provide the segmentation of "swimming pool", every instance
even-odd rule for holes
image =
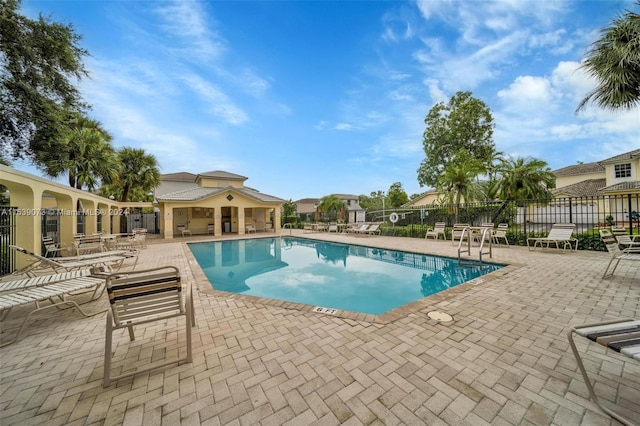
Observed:
[[[224,291],[367,314],[378,315],[419,299],[447,289],[499,269],[502,265],[490,264],[468,267],[459,267],[457,260],[443,257],[292,237],[281,237],[195,243],[187,244],[199,265],[215,290]]]

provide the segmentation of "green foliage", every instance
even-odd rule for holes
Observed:
[[[48,176],[56,177],[67,174],[70,187],[92,190],[98,187],[100,183],[109,184],[113,182],[117,175],[119,163],[111,143],[111,135],[103,129],[100,123],[76,112],[68,112],[64,125],[59,128],[60,133],[56,149],[51,149],[35,152],[35,157],[40,167]]]
[[[422,162],[418,172],[418,181],[421,186],[436,187],[446,167],[455,160],[455,156],[460,150],[464,150],[486,167],[493,161],[494,145],[492,140],[494,124],[490,108],[482,101],[472,97],[471,92],[457,92],[450,100],[448,104],[439,103],[432,107],[425,119],[426,129],[423,136],[423,146],[426,158]]]
[[[605,223],[607,226],[611,226],[614,225],[614,219],[612,215],[607,215],[605,218]]]
[[[346,202],[335,195],[330,195],[322,198],[319,203],[318,210],[322,213],[325,220],[331,220],[344,219],[343,215],[346,207]]]
[[[623,15],[616,18],[609,27],[602,29],[600,38],[593,43],[588,51],[581,67],[590,76],[594,78],[598,83],[597,87],[588,93],[578,106],[577,111],[581,110],[591,101],[595,102],[599,107],[610,110],[625,109],[630,110],[640,105],[640,14],[627,10]],[[636,4],[640,6],[640,0]]]
[[[285,202],[282,207],[283,212],[283,216],[295,216],[297,211],[297,205],[290,199],[291,200]]]
[[[0,5],[0,147],[14,158],[32,157],[36,152],[58,149],[59,137],[64,127],[65,112],[71,110],[79,111],[87,108],[73,83],[88,75],[81,60],[89,53],[79,46],[80,36],[75,33],[72,26],[53,22],[40,16],[38,20],[29,19],[19,13],[20,0],[3,0]]]
[[[507,159],[502,159],[496,169],[497,175],[492,183],[491,192],[501,199],[506,200],[548,199],[552,198],[551,189],[555,188],[555,175],[544,161],[533,158],[519,158],[513,159],[509,158]]]
[[[409,199],[400,182],[396,182],[389,187],[385,201],[385,206],[390,208],[399,207],[409,202]]]

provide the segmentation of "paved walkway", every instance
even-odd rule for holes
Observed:
[[[194,362],[117,381],[105,389],[101,387],[105,325],[104,313],[87,319],[72,311],[36,314],[22,340],[0,350],[0,422],[3,426],[32,424],[221,425],[423,425],[617,425],[590,401],[565,337],[570,325],[621,317],[640,317],[640,268],[632,262],[621,263],[614,278],[600,279],[609,256],[605,253],[540,251],[530,252],[523,247],[494,248],[493,261],[513,265],[483,279],[428,298],[384,321],[370,321],[320,314],[288,305],[276,306],[248,297],[232,297],[224,293],[211,293],[184,243],[186,238],[171,242],[153,241],[141,254],[137,269],[168,264],[178,266],[194,288],[197,327],[194,331]],[[586,352],[586,367],[597,379],[596,388],[606,403],[614,403],[630,417],[640,420],[640,364],[579,338],[579,349]],[[152,324],[137,330],[137,339],[130,343],[123,329],[114,336],[115,364],[140,366],[184,350],[184,336],[175,334],[176,327]],[[298,234],[392,249],[455,256],[456,250],[450,242],[388,237],[358,237],[330,234]],[[0,341],[9,339],[26,310],[14,310],[1,324]],[[455,321],[441,324],[427,316],[431,310],[452,315]],[[106,298],[83,306],[93,310],[107,309]]]

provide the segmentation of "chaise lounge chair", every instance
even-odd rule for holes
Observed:
[[[610,231],[602,228],[599,232],[602,238],[604,244],[611,257],[603,274],[602,278],[613,275],[618,265],[621,260],[632,261],[640,261],[640,253],[636,252],[632,252],[620,249],[619,242],[615,239]],[[611,266],[613,262],[613,269],[609,272]]]
[[[575,230],[575,224],[569,223],[557,223],[552,225],[552,227],[547,237],[527,238],[527,245],[530,251],[535,250],[536,246],[542,249],[549,248],[553,243],[558,250],[562,244],[564,253],[567,247],[570,247],[568,249],[577,251],[578,247],[578,240],[572,237]],[[531,246],[530,242],[533,242],[533,246]],[[573,243],[575,243],[575,248],[573,248]]]
[[[425,235],[425,239],[432,237],[436,240],[438,240],[440,235],[442,235],[443,239],[446,240],[446,234],[445,230],[446,224],[445,222],[436,222],[433,227],[433,228],[427,230]]]
[[[32,277],[37,275],[36,271],[49,270],[56,272],[70,271],[102,265],[106,265],[117,270],[121,268],[125,260],[135,257],[135,262],[132,268],[135,268],[137,261],[137,254],[121,255],[115,255],[103,256],[96,254],[92,255],[96,257],[84,258],[80,257],[80,260],[74,260],[60,261],[38,255],[18,246],[10,245],[10,248],[29,257],[32,262],[24,268],[14,272],[13,275],[25,274]]]
[[[94,300],[98,292],[100,285],[105,282],[104,276],[83,276],[46,284],[42,285],[38,285],[34,282],[20,283],[24,287],[16,291],[5,291],[0,294],[0,320],[4,320],[11,310],[15,307],[32,304],[36,306],[29,312],[22,322],[15,336],[8,341],[1,343],[0,348],[15,342],[19,339],[31,315],[37,312],[54,307],[59,308],[66,305],[76,308],[82,315],[89,317],[105,311],[104,310],[89,314],[80,308],[79,304],[76,301],[67,299],[67,296],[75,294],[79,292],[86,292],[94,288],[93,293],[89,301]],[[50,303],[43,306],[40,304],[48,301]]]
[[[568,333],[568,338],[572,351],[588,390],[590,396],[594,403],[605,412],[623,424],[628,426],[632,426],[638,424],[620,414],[619,410],[615,411],[602,405],[597,396],[593,385],[588,375],[574,341],[574,335],[589,339],[630,358],[640,361],[640,320],[628,319],[622,319],[618,320],[608,321],[598,323],[581,325],[572,327]],[[602,362],[605,355],[598,355],[598,362]]]

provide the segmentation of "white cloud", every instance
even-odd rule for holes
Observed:
[[[518,76],[514,82],[506,89],[498,91],[497,96],[504,101],[511,103],[511,105],[517,104],[546,103],[550,101],[552,96],[551,91],[551,84],[549,80],[543,77],[527,76]]]
[[[209,105],[209,112],[214,115],[222,118],[229,123],[235,125],[243,124],[249,119],[246,113],[240,108],[233,104],[229,99],[227,95],[223,92],[214,84],[205,80],[199,76],[194,74],[186,75],[181,78],[195,94]]]
[[[336,130],[347,131],[349,131],[353,129],[353,127],[351,124],[345,123],[338,123],[335,127]]]
[[[173,36],[176,42],[172,46],[178,46],[179,51],[186,57],[198,62],[220,56],[226,49],[224,40],[209,28],[207,20],[211,19],[202,8],[204,3],[192,1],[176,1],[153,3],[157,6],[155,11],[164,21],[163,30]]]

